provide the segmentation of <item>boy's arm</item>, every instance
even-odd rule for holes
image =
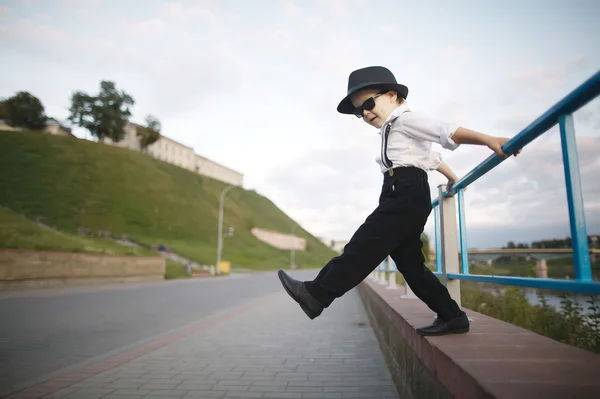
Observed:
[[[446,190],[449,191],[451,186],[459,180],[458,176],[456,175],[444,161],[442,161],[436,170],[446,177],[448,180],[447,187],[446,185]]]
[[[449,181],[453,181],[455,182],[459,180],[455,173],[454,173],[444,161],[442,161],[439,166],[436,170],[446,177]]]
[[[468,129],[460,126],[450,138],[457,144],[463,144],[484,145],[488,147],[498,155],[506,159],[507,155],[502,150],[502,146],[511,139],[504,137],[497,137],[491,136]],[[513,155],[516,156],[522,151],[520,149]]]
[[[401,131],[409,136],[418,140],[429,141],[438,143],[447,149],[454,150],[461,144],[485,145],[501,157],[506,158],[507,156],[502,150],[502,145],[509,141],[509,138],[491,136],[458,126],[457,124],[447,123],[417,112],[407,112],[399,119],[399,126]],[[514,155],[516,156],[521,152],[520,148]]]

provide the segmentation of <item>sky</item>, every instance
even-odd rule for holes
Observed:
[[[408,104],[412,109],[493,136],[512,137],[600,69],[600,2],[596,0],[482,2],[478,1],[254,0],[141,1],[121,0],[0,0],[0,98],[7,98],[24,89],[42,100],[47,115],[65,121],[73,91],[97,94],[101,80],[109,80],[134,97],[131,120],[142,124],[146,115],[156,115],[162,124],[162,134],[194,148],[195,152],[244,174],[244,187],[266,196],[312,235],[337,240],[348,240],[377,204],[383,178],[375,161],[380,146],[378,131],[353,116],[337,114],[336,106],[346,93],[349,72],[366,66],[383,65],[409,88]],[[559,131],[556,127],[524,148],[522,154],[507,160],[471,185],[465,193],[466,219],[469,248],[498,248],[509,241],[524,242],[570,236]],[[588,233],[600,235],[600,100],[593,100],[574,114]],[[434,147],[459,177],[464,175],[492,154],[487,147],[463,145],[451,152],[434,143]],[[428,172],[432,199],[445,179],[437,171]],[[76,137],[91,139],[85,130],[74,129]],[[424,231],[433,236],[433,213]]]

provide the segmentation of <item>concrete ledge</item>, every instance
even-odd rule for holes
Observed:
[[[166,264],[165,258],[158,256],[143,257],[129,256],[118,256],[101,254],[19,250],[2,249],[0,253],[0,290],[7,290],[31,288],[56,287],[61,286],[154,281],[164,279]]]
[[[402,290],[390,290],[369,280],[365,280],[357,288],[364,303],[401,398],[504,398],[508,399],[553,398],[600,398],[600,379],[597,374],[600,367],[600,356],[587,351],[569,346],[499,320],[465,309],[471,320],[471,331],[465,334],[436,337],[422,337],[416,333],[416,328],[431,322],[434,316],[431,310],[418,299],[401,299]]]

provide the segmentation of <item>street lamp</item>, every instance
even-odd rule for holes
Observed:
[[[221,255],[223,243],[223,236],[222,231],[224,199],[226,193],[230,190],[236,187],[235,185],[229,185],[221,192],[220,199],[219,218],[218,233],[217,254],[216,275],[220,274]]]
[[[294,269],[295,259],[295,254],[293,244],[294,246],[293,242],[292,245],[290,257],[290,269],[292,270]],[[291,231],[293,237],[294,235],[294,232],[297,226],[297,224],[294,224]]]

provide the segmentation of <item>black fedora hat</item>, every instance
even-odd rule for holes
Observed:
[[[360,90],[369,89],[377,89],[393,91],[397,92],[400,97],[406,99],[408,95],[408,88],[402,84],[398,84],[393,74],[387,68],[380,66],[372,66],[353,71],[350,75],[348,81],[348,89],[347,94],[337,107],[337,111],[343,114],[352,114],[355,108],[350,100],[350,96]]]

